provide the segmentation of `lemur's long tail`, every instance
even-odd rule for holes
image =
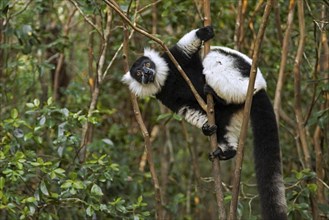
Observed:
[[[277,125],[272,105],[265,91],[261,90],[254,95],[251,110],[251,121],[254,139],[254,152],[256,176],[262,211],[262,218],[268,220],[283,220],[287,219],[287,214],[283,180],[282,175],[280,150]]]

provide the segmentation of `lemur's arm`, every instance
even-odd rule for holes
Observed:
[[[170,50],[174,55],[175,53],[175,57],[181,66],[182,65],[186,64],[191,61],[192,56],[198,52],[201,47],[202,43],[214,37],[214,32],[212,27],[211,26],[207,26],[205,27],[193,30],[183,36],[174,47],[173,46]]]

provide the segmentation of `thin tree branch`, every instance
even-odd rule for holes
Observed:
[[[239,50],[241,49],[241,43],[240,39],[241,35],[241,31],[243,28],[243,0],[239,0],[238,3],[237,15],[235,25],[234,42],[234,49]]]
[[[246,100],[244,108],[243,119],[239,141],[236,160],[233,182],[232,199],[230,207],[229,217],[228,219],[232,220],[236,219],[237,205],[240,186],[240,182],[242,166],[243,157],[245,140],[246,140],[248,124],[249,120],[251,105],[253,96],[255,80],[256,77],[258,61],[262,39],[263,39],[269,16],[271,11],[273,0],[268,0],[265,9],[261,24],[254,45],[254,50],[253,54],[252,59],[253,60],[250,72],[250,78],[248,87]]]
[[[156,6],[158,3],[162,2],[162,0],[153,0],[153,2],[149,4],[138,10],[137,14],[139,14],[143,12],[149,8],[149,7],[153,7],[152,8]]]
[[[187,83],[195,97],[201,107],[205,112],[207,108],[206,104],[199,94],[197,92],[195,88],[190,80],[187,76],[182,68],[171,53],[170,52],[167,46],[158,38],[150,34],[142,29],[138,27],[130,21],[128,17],[123,13],[121,9],[117,7],[115,2],[112,0],[103,0],[104,2],[117,12],[120,17],[122,18],[125,23],[131,27],[137,32],[149,38],[157,43],[162,47],[166,54],[167,54],[182,76]]]
[[[64,50],[59,55],[55,71],[54,78],[53,93],[54,91],[53,98],[55,102],[58,98],[59,91],[59,82],[60,74],[64,64],[65,60]],[[70,28],[69,28],[73,17],[76,11],[76,9],[72,9],[70,14],[65,25],[64,26],[63,36],[64,38],[68,36]]]
[[[300,36],[297,53],[295,59],[293,71],[294,75],[294,100],[295,98],[294,108],[296,116],[298,138],[300,139],[301,145],[303,151],[306,168],[311,168],[311,160],[308,146],[307,142],[306,133],[304,125],[304,121],[302,112],[301,101],[301,81],[300,66],[304,50],[305,42],[305,27],[304,10],[303,1],[298,1],[298,14],[299,26]]]
[[[77,2],[74,0],[69,0],[79,11],[80,13],[86,21],[88,23],[96,30],[103,39],[103,40],[105,39],[104,36],[103,32],[100,30],[98,28],[91,20],[87,17],[79,6]]]
[[[315,155],[315,166],[317,177],[317,199],[319,203],[324,204],[326,203],[325,192],[324,186],[329,186],[324,184],[325,174],[325,168],[323,154],[323,150],[322,152],[325,137],[324,132],[327,128],[321,128],[320,125],[317,125],[314,132],[313,136],[313,140]],[[321,32],[320,35],[319,45],[318,48],[319,48],[317,56],[317,60],[321,59],[320,53],[321,55],[321,48],[323,48],[323,53],[325,58],[329,57],[328,43],[326,35],[327,35],[326,32]],[[317,73],[318,70],[320,70],[320,62],[316,62],[318,66],[315,66],[314,77],[315,81],[318,78]],[[320,110],[324,110],[329,107],[328,99],[320,106]],[[326,15],[326,10],[325,5],[323,5],[321,11],[321,18],[324,19]],[[328,83],[328,80],[325,81]]]
[[[25,11],[29,5],[32,1],[33,0],[28,0],[30,1],[27,1],[21,10],[16,12],[16,13],[13,14],[9,16],[8,20],[9,20],[14,17],[17,16]]]
[[[97,64],[97,71],[96,69],[97,74],[95,78],[96,79],[94,83],[94,88],[92,92],[91,102],[90,103],[87,116],[88,118],[92,116],[96,107],[99,95],[100,90],[100,86],[102,82],[102,77],[103,69],[105,61],[105,57],[108,45],[108,41],[110,34],[110,30],[112,19],[110,8],[108,7],[107,13],[108,13],[104,35],[102,39],[101,52],[101,54]],[[86,122],[83,127],[82,134],[82,139],[80,145],[79,152],[78,150],[79,160],[81,164],[85,161],[87,149],[87,145],[91,142],[92,136],[92,125],[90,122]]]
[[[281,58],[279,74],[275,93],[275,97],[273,106],[276,118],[277,124],[279,124],[280,113],[281,103],[281,96],[284,83],[285,75],[285,69],[287,61],[289,44],[290,37],[293,21],[294,12],[295,4],[295,0],[290,0],[289,6],[289,10],[287,22],[287,28],[285,32],[284,37],[282,48]]]
[[[275,25],[277,30],[278,38],[281,44],[283,43],[283,36],[281,26],[280,9],[280,4],[278,0],[274,0],[273,3],[273,8],[275,16]]]
[[[220,173],[220,166],[219,159],[214,159],[212,162],[212,169],[215,187],[216,198],[218,211],[218,219],[224,219],[226,218],[225,207],[223,202],[222,183]],[[207,112],[208,122],[210,126],[214,125],[215,123],[214,103],[212,94],[207,94]],[[210,0],[204,0],[203,11],[204,9],[204,26],[208,26],[211,25]],[[216,150],[218,146],[216,133],[215,133],[210,136],[210,142],[212,153]],[[209,53],[210,49],[210,41],[206,41],[204,45],[204,56],[205,56]]]

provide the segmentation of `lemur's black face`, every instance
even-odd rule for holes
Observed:
[[[140,83],[143,84],[153,83],[155,78],[155,73],[156,73],[155,69],[155,65],[153,61],[148,58],[148,57],[143,56],[138,59],[135,62],[132,66],[130,70],[130,73],[132,77]]]

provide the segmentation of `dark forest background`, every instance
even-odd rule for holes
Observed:
[[[144,139],[135,117],[128,88],[119,81],[124,73],[122,54],[124,34],[124,24],[120,16],[102,0],[0,0],[0,7],[0,198],[0,219],[154,219],[155,213],[154,189],[144,146]],[[329,219],[329,149],[328,131],[329,111],[329,49],[328,42],[329,4],[328,0],[273,0],[273,6],[262,45],[259,64],[268,85],[268,93],[274,104],[279,126],[285,184],[290,219]],[[216,219],[216,203],[211,165],[207,158],[211,150],[209,141],[200,131],[173,114],[153,97],[139,100],[142,117],[150,134],[154,163],[160,184],[166,219]],[[202,1],[157,0],[127,1],[115,1],[134,24],[159,38],[169,46],[190,30],[203,26]],[[211,44],[235,48],[251,56],[257,32],[259,28],[266,1],[262,0],[211,1],[212,24],[216,35]],[[238,210],[238,219],[260,219],[260,212],[253,165],[251,133],[246,143]],[[162,50],[158,44],[128,27],[129,41],[128,59],[130,63],[143,53],[144,46]],[[227,208],[231,199],[231,183],[235,159],[221,163],[221,175],[223,182],[224,201]],[[297,50],[302,47],[302,61],[296,64]],[[298,1],[303,3],[303,12],[297,11]]]

